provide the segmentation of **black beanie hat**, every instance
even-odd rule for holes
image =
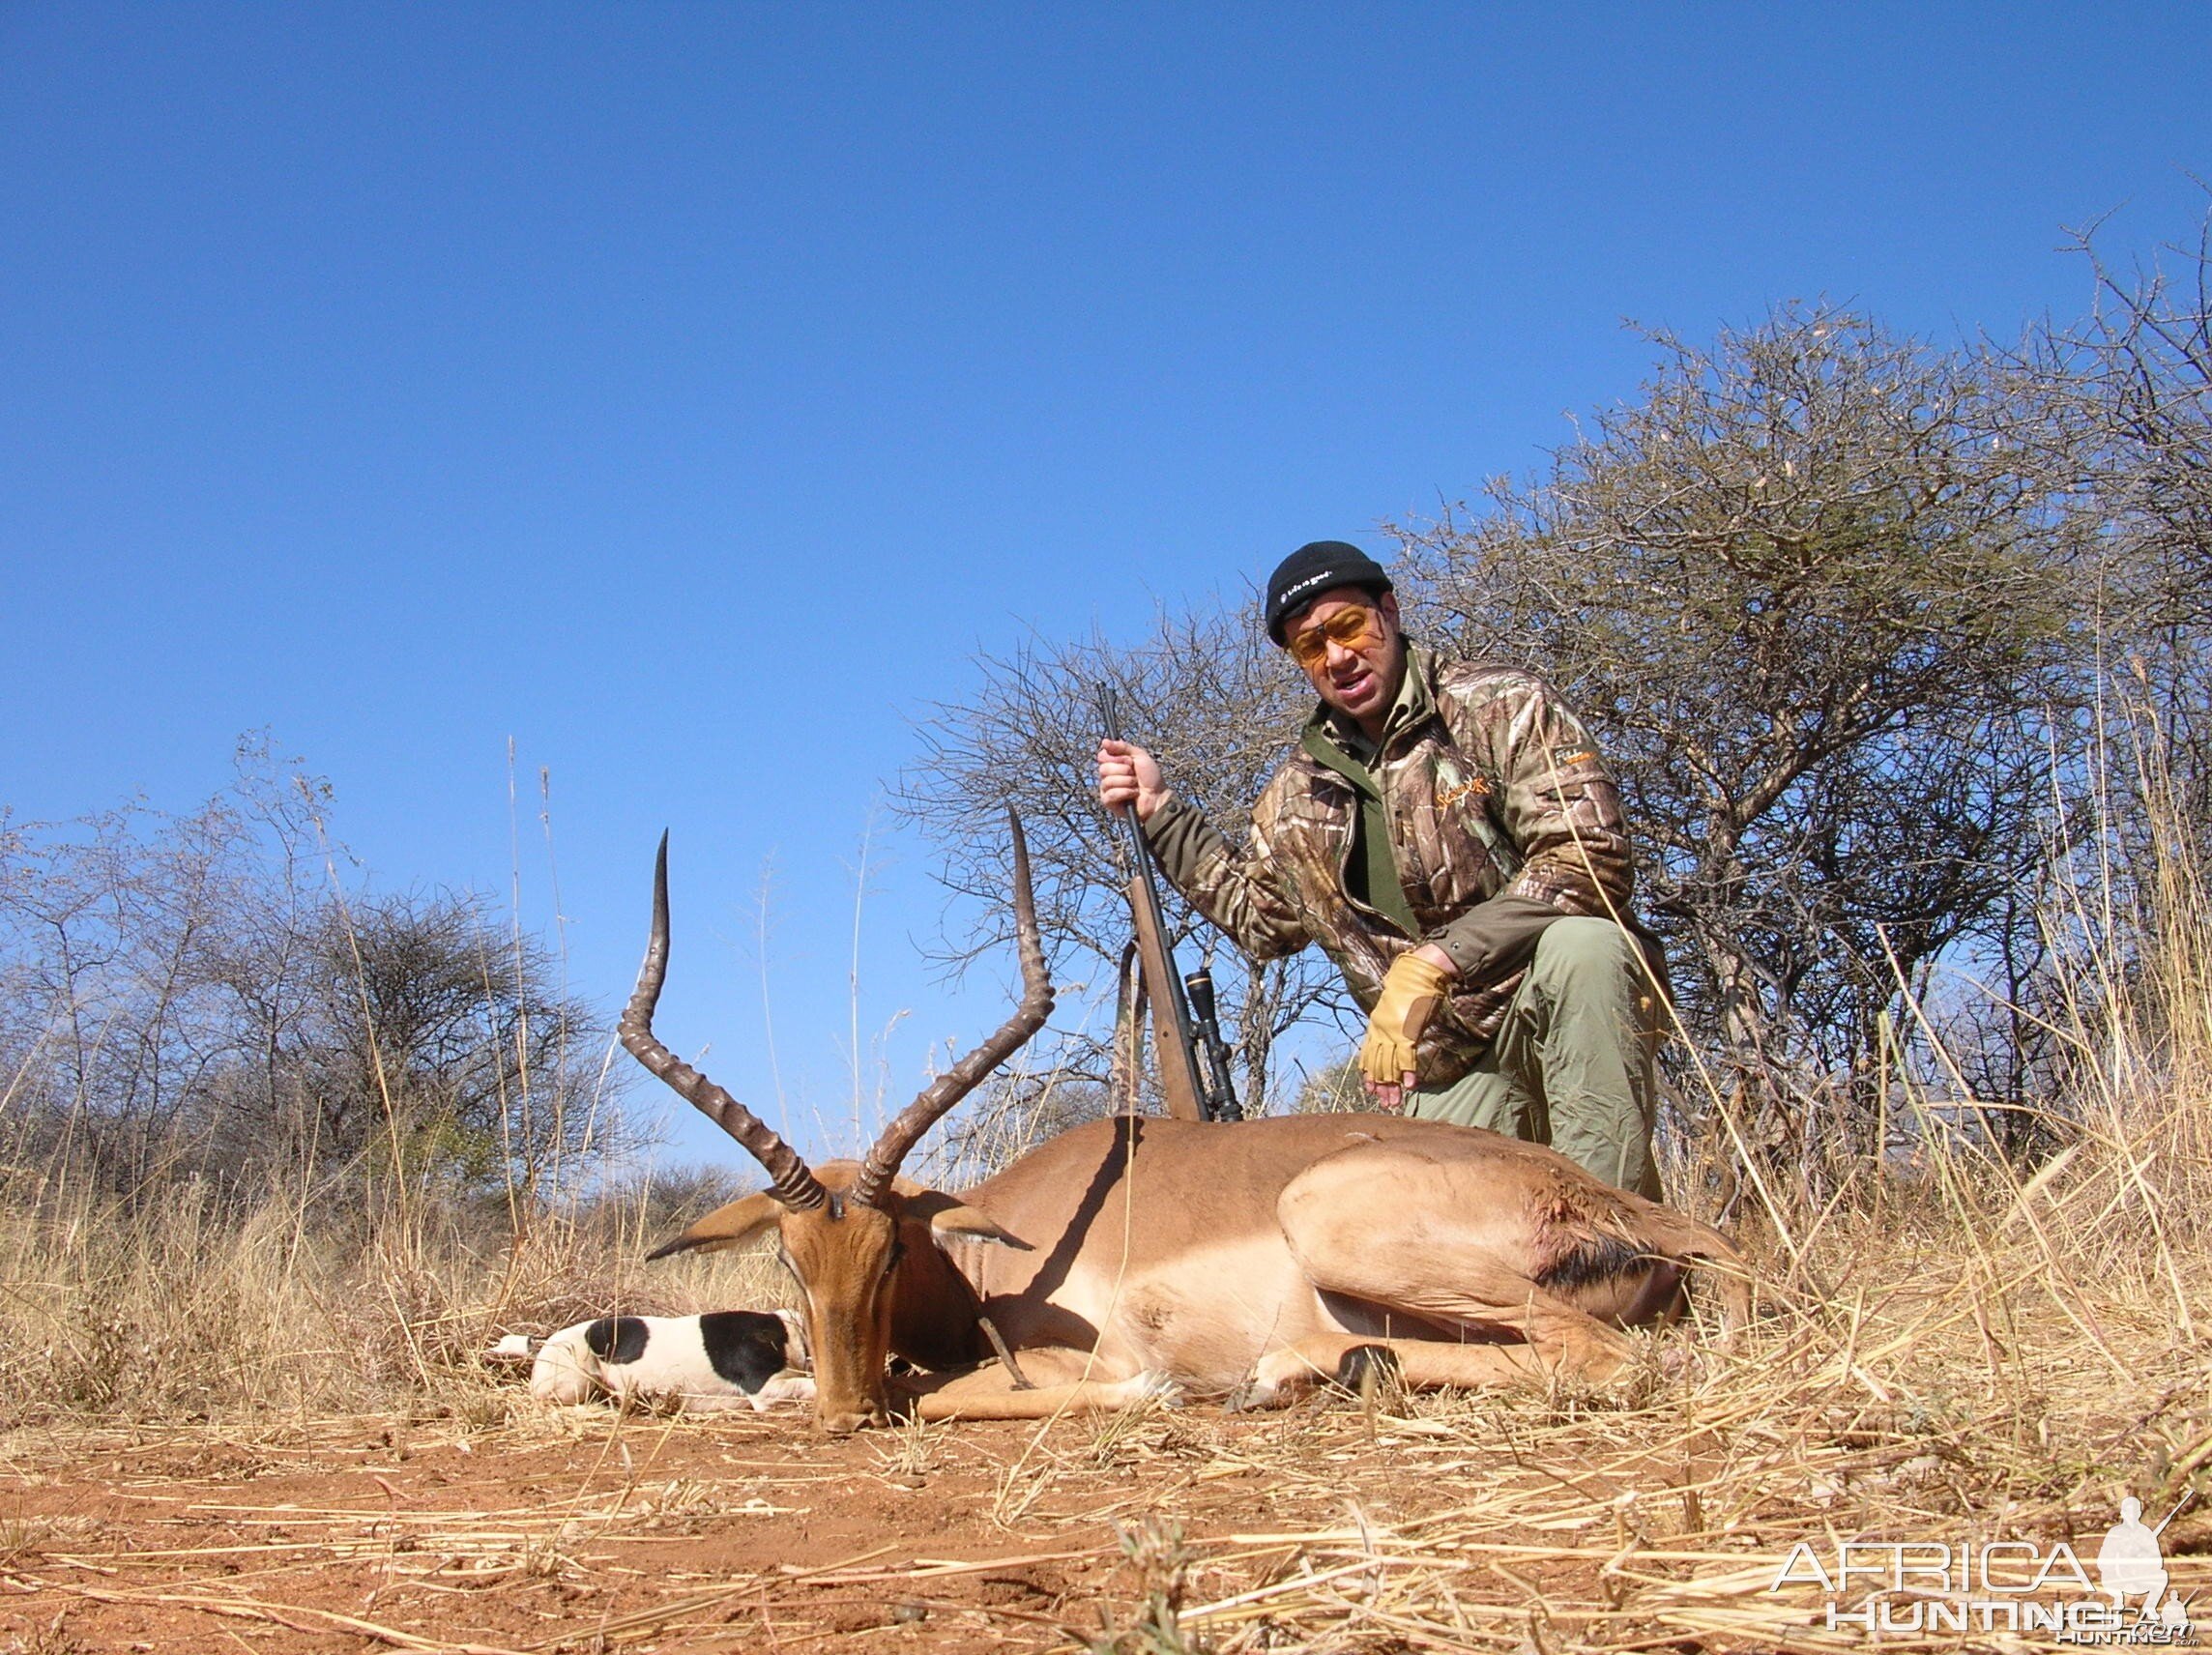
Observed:
[[[1392,590],[1392,583],[1381,566],[1355,546],[1340,540],[1323,540],[1305,544],[1283,561],[1270,577],[1266,591],[1264,618],[1268,637],[1280,647],[1286,643],[1284,624],[1290,616],[1330,589],[1347,586],[1358,587],[1376,595]]]

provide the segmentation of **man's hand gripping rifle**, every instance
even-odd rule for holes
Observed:
[[[1146,999],[1151,1007],[1155,1049],[1163,1092],[1171,1115],[1180,1118],[1234,1121],[1243,1118],[1230,1079],[1229,1049],[1220,1031],[1210,972],[1203,967],[1185,975],[1178,975],[1157,887],[1152,857],[1131,805],[1113,812],[1122,828],[1130,872],[1128,888]],[[1112,686],[1100,684],[1096,695],[1107,740],[1123,740],[1117,698]]]

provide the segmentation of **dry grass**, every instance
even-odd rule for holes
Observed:
[[[2102,1099],[2069,1148],[2028,1182],[1933,1127],[1918,1163],[1858,1180],[1821,1210],[1782,1209],[1757,1247],[1779,1294],[1737,1341],[1655,1339],[1648,1371],[1615,1387],[1342,1402],[1330,1410],[1249,1418],[1155,1410],[1012,1435],[918,1426],[852,1445],[837,1467],[742,1491],[669,1463],[641,1427],[602,1445],[593,1463],[622,1467],[554,1506],[387,1514],[284,1508],[232,1543],[471,1592],[603,1589],[636,1574],[593,1548],[807,1508],[806,1487],[873,1475],[903,1488],[972,1473],[975,1509],[1003,1557],[1063,1553],[1070,1592],[1048,1612],[964,1597],[967,1565],[921,1547],[848,1568],[744,1576],[793,1630],[850,1611],[853,1591],[1049,1646],[1155,1655],[1178,1651],[1863,1647],[1863,1634],[1821,1631],[1818,1592],[1768,1589],[1796,1541],[2015,1538],[2092,1549],[2129,1492],[2156,1517],[2203,1492],[2212,1465],[2212,1295],[2200,1220],[2208,1169],[2194,1153],[2206,1094],[2192,1088]],[[472,1355],[499,1332],[610,1307],[674,1309],[773,1297],[754,1264],[626,1274],[641,1249],[553,1223],[496,1256],[397,1226],[350,1257],[266,1209],[239,1232],[181,1202],[127,1222],[7,1228],[8,1414],[90,1442],[124,1419],[162,1419],[167,1442],[206,1441],[255,1419],[254,1438],[328,1437],[349,1415],[391,1408],[490,1455],[621,1427],[534,1410]],[[399,1648],[517,1647],[311,1606],[254,1585],[132,1586],[84,1521],[46,1512],[0,1521],[0,1573],[30,1589],[322,1634],[348,1630]],[[601,1626],[608,1649],[669,1636],[740,1591],[684,1576]],[[2190,1506],[2166,1532],[2169,1555],[2212,1545],[2212,1510]],[[1958,1646],[1956,1637],[1890,1635],[1885,1647]],[[18,1433],[5,1457],[38,1459]]]
[[[538,1219],[517,1238],[418,1206],[319,1228],[295,1191],[239,1220],[183,1186],[131,1207],[44,1190],[0,1213],[0,1461],[34,1490],[53,1464],[232,1443],[247,1479],[409,1435],[476,1458],[584,1455],[529,1475],[565,1492],[531,1501],[222,1508],[225,1539],[164,1552],[102,1543],[102,1523],[51,1500],[0,1511],[0,1584],[53,1617],[49,1648],[67,1648],[71,1604],[164,1611],[417,1649],[565,1648],[560,1617],[592,1601],[593,1648],[713,1648],[740,1599],[791,1646],[878,1624],[947,1648],[997,1643],[1137,1655],[1305,1651],[1866,1648],[1863,1632],[1823,1630],[1816,1588],[1771,1589],[1793,1546],[1863,1541],[2068,1541],[2086,1561],[2127,1494],[2158,1521],[2184,1598],[2212,1579],[2212,906],[2202,880],[2166,869],[2126,972],[2096,956],[2078,963],[2078,1090],[2052,1103],[2060,1152],[2024,1175],[1958,1130],[1938,1065],[1894,1088],[1915,1154],[1854,1172],[1818,1204],[1777,1180],[1753,1193],[1739,1223],[1768,1288],[1762,1318],[1725,1346],[1712,1331],[1652,1339],[1648,1365],[1628,1382],[1465,1396],[1372,1397],[1270,1416],[1157,1409],[1040,1428],[908,1427],[860,1441],[822,1442],[787,1419],[646,1423],[531,1408],[476,1355],[499,1335],[600,1313],[773,1303],[786,1292],[758,1260],[692,1259],[642,1269],[643,1222],[621,1211]],[[664,1569],[634,1548],[830,1509],[859,1487],[888,1524],[902,1500],[955,1490],[961,1529],[859,1548],[821,1539],[809,1562]],[[311,1606],[281,1569],[373,1569],[378,1585],[344,1609]],[[1882,1648],[1961,1647],[1956,1634],[1890,1634]],[[1019,1602],[982,1588],[1011,1576],[1045,1582]],[[522,1632],[461,1636],[501,1606]],[[1964,1640],[1977,1647],[2028,1647],[1996,1632]],[[247,1572],[218,1579],[214,1551]]]
[[[645,1242],[620,1211],[579,1217],[546,1214],[518,1235],[500,1225],[464,1226],[439,1214],[399,1207],[335,1222],[316,1218],[311,1202],[281,1194],[242,1214],[218,1209],[196,1184],[185,1182],[131,1202],[69,1193],[0,1209],[0,1427],[68,1415],[118,1419],[224,1419],[413,1407],[426,1395],[464,1401],[484,1391],[483,1352],[504,1332],[538,1332],[608,1312],[680,1314],[735,1303],[779,1304],[786,1292],[781,1276],[761,1259],[698,1258],[644,1268]]]
[[[590,1466],[553,1504],[328,1511],[246,1499],[225,1514],[236,1557],[283,1567],[371,1570],[395,1607],[411,1584],[447,1594],[415,1617],[324,1608],[257,1575],[175,1587],[141,1576],[184,1561],[103,1548],[91,1522],[46,1512],[0,1522],[0,1574],[45,1601],[248,1620],[305,1636],[345,1631],[401,1649],[562,1647],[538,1639],[457,1633],[496,1604],[603,1594],[598,1647],[679,1647],[756,1597],[798,1647],[870,1612],[926,1615],[953,1648],[981,1629],[1017,1645],[1112,1652],[1865,1648],[1859,1631],[1824,1632],[1816,1589],[1769,1589],[1797,1541],[1829,1555],[1838,1540],[2067,1540],[2085,1559],[2131,1492],[2155,1518],[2184,1505],[2164,1538],[2185,1595],[2207,1582],[2212,1508],[2197,1506],[2212,1470],[2212,1297],[2199,1219],[2208,1169],[2191,1156],[2203,1092],[2107,1097],[2061,1156],[2025,1183],[1957,1138],[1933,1131],[1918,1162],[1850,1185],[1822,1210],[1786,1210],[1758,1246],[1776,1293],[1764,1317],[1725,1349],[1715,1337],[1654,1339],[1648,1369],[1623,1385],[1342,1401],[1327,1409],[1251,1418],[1154,1409],[1036,1430],[918,1426],[841,1445],[815,1442],[787,1418],[721,1427],[534,1411],[466,1354],[538,1308],[565,1317],[588,1282],[617,1295],[639,1291],[580,1231],[547,1230],[501,1258],[365,1253],[349,1266],[264,1217],[225,1248],[191,1219],[76,1243],[101,1263],[96,1302],[131,1332],[13,1359],[16,1397],[46,1375],[74,1374],[77,1455],[127,1417],[186,1395],[213,1420],[255,1415],[259,1477],[373,1407],[405,1410],[415,1437],[470,1443],[480,1460],[579,1443]],[[837,1567],[641,1572],[631,1548],[811,1511],[859,1481],[918,1490],[967,1479],[974,1530]],[[1048,1605],[991,1602],[974,1544],[997,1566],[1050,1556],[1063,1587]],[[767,1283],[698,1271],[653,1282],[653,1305],[760,1300]],[[154,1338],[191,1383],[120,1379],[133,1364],[98,1354]],[[740,1429],[780,1473],[738,1478],[700,1463]],[[12,1316],[38,1286],[21,1236],[13,1232]],[[0,1447],[16,1464],[50,1453],[58,1406],[49,1399],[38,1455],[20,1435]],[[1960,1647],[1958,1636],[1890,1634],[1884,1648]],[[207,1442],[213,1429],[170,1425],[133,1441]],[[229,1342],[251,1334],[271,1342],[249,1362]]]
[[[1864,1648],[1860,1634],[1823,1634],[1815,1592],[1767,1589],[1797,1540],[1997,1537],[2070,1541],[2086,1559],[2125,1491],[2159,1514],[2201,1484],[2212,1446],[2203,1345],[2176,1336],[2158,1269],[2086,1286],[2047,1277],[2025,1217],[1974,1262],[1926,1262],[1947,1220],[1937,1206],[1836,1227],[1811,1248],[1817,1263],[1925,1262],[1819,1312],[1776,1314],[1733,1347],[1655,1341],[1651,1368],[1625,1385],[1390,1399],[1256,1417],[1156,1409],[1048,1428],[932,1426],[832,1441],[783,1419],[636,1420],[590,1410],[508,1410],[475,1421],[417,1401],[415,1418],[275,1421],[218,1454],[202,1429],[83,1424],[67,1436],[67,1460],[102,1477],[111,1464],[161,1525],[128,1540],[103,1523],[51,1509],[0,1524],[0,1578],[52,1617],[64,1604],[229,1619],[421,1649],[729,1649],[730,1623],[757,1616],[786,1647],[807,1648],[919,1614],[901,1636],[936,1646],[1162,1652]],[[2093,1217],[2117,1188],[2089,1177],[2028,1198],[2046,1225]],[[47,1431],[0,1439],[0,1465],[52,1464],[59,1444]],[[2212,1545],[2212,1516],[2191,1508],[2166,1531],[2169,1554]],[[2117,1373],[2093,1339],[2034,1332],[2072,1314],[2129,1366]],[[1883,1647],[1959,1646],[1958,1639],[1889,1637]],[[2175,1565],[2185,1594],[2207,1580],[2187,1555]],[[817,1526],[842,1512],[881,1539]]]

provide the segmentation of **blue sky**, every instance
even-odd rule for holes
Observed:
[[[755,929],[765,869],[779,1074],[792,1109],[833,1121],[847,1109],[854,867],[869,840],[859,1005],[863,1037],[905,1012],[884,1049],[895,1101],[918,1084],[930,1043],[968,1042],[1002,1014],[996,978],[948,995],[917,957],[942,908],[925,851],[878,817],[882,784],[916,753],[912,721],[975,682],[970,656],[1038,634],[1135,633],[1154,604],[1236,594],[1305,538],[1355,537],[1536,463],[1575,412],[1631,396],[1648,355],[1623,317],[1703,335],[1792,298],[1833,297],[1939,339],[2084,306],[2085,272],[2056,251],[2063,227],[2116,210],[2106,239],[2125,254],[2193,232],[2212,157],[2212,14],[2197,6],[993,7],[104,7],[0,6],[0,800],[31,819],[72,816],[135,793],[182,808],[222,784],[235,737],[262,726],[336,784],[338,830],[382,883],[509,889],[509,741],[528,795],[547,767],[574,984],[612,1002],[635,969],[653,839],[674,828],[679,937],[666,1031],[772,1115]],[[546,862],[525,797],[524,914],[550,917]],[[713,1129],[676,1120],[678,1156],[721,1156]]]

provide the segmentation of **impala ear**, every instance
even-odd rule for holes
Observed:
[[[929,1221],[933,1235],[942,1241],[955,1238],[1002,1245],[1024,1251],[1031,1250],[1030,1245],[1008,1233],[978,1209],[955,1203],[931,1215]]]
[[[1030,1245],[1004,1230],[978,1209],[963,1205],[956,1197],[902,1176],[894,1176],[890,1187],[900,1198],[905,1219],[927,1224],[938,1242],[960,1239],[1003,1245],[1021,1250],[1030,1250]]]
[[[712,1211],[677,1236],[647,1254],[649,1262],[683,1252],[722,1250],[749,1243],[773,1225],[785,1208],[771,1193],[766,1191],[747,1196]]]

